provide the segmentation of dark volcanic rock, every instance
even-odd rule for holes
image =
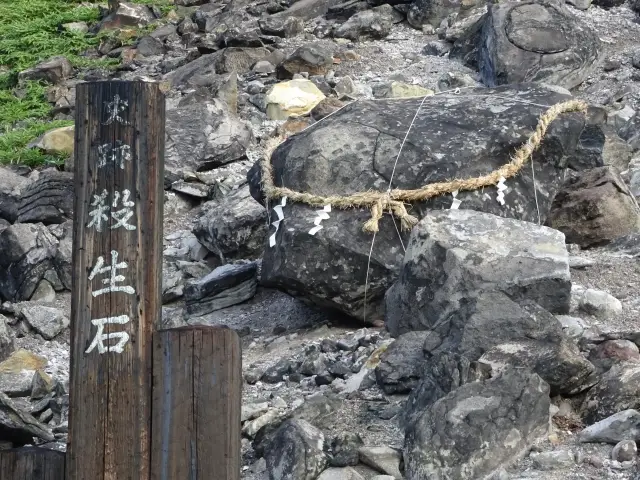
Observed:
[[[586,422],[590,424],[599,421],[623,410],[640,408],[640,363],[629,361],[614,366],[604,374],[599,383],[589,390],[582,406]]]
[[[328,460],[323,451],[324,437],[322,432],[306,421],[293,419],[283,423],[273,437],[271,444],[265,455],[270,480],[315,480],[326,467]]]
[[[185,285],[184,294],[186,305],[186,313],[193,316],[201,316],[226,307],[237,304],[252,298],[255,294],[257,286],[257,266],[256,261],[242,264],[231,264],[218,267],[206,276],[198,280],[189,282]]]
[[[377,381],[386,394],[401,393],[408,393],[416,386],[424,372],[424,368],[426,364],[423,348],[424,342],[428,332],[408,332],[397,339],[380,357],[380,362],[375,371]]]
[[[623,236],[640,232],[640,208],[616,168],[607,166],[577,173],[568,180],[561,191],[555,197],[548,222],[550,226],[563,232],[566,236],[567,243],[577,244],[584,248],[602,245]]]
[[[393,188],[414,189],[433,182],[483,175],[508,162],[513,151],[520,147],[535,126],[544,108],[520,102],[515,98],[545,105],[557,103],[571,98],[536,84],[488,90],[468,90],[458,95],[443,95],[427,99],[422,106],[395,168]],[[399,147],[422,99],[395,100],[385,101],[359,101],[347,106],[330,117],[287,140],[272,155],[275,183],[299,191],[323,195],[346,195],[367,190],[386,191]],[[263,279],[267,284],[298,291],[321,304],[327,305],[359,318],[364,318],[364,288],[372,235],[362,231],[362,226],[370,216],[370,211],[361,209],[341,210],[333,209],[322,223],[323,229],[314,235],[307,233],[314,225],[316,209],[289,202],[284,209],[284,217],[276,236],[276,245],[266,250],[263,266]],[[569,112],[551,125],[534,162],[541,219],[546,219],[551,201],[560,186],[566,160],[573,152],[584,125],[583,115]],[[367,291],[367,318],[373,320],[382,316],[380,305],[383,294],[398,274],[403,252],[393,220],[385,215],[381,220],[372,254]],[[526,167],[515,177],[506,181],[505,206],[495,201],[496,190],[460,192],[461,208],[483,211],[527,221],[538,221],[530,169]],[[452,196],[445,195],[426,201],[412,204],[411,213],[420,218],[428,211],[451,207]],[[254,198],[264,201],[260,186],[261,170],[257,165],[247,174]],[[403,242],[407,243],[408,233],[402,231]],[[488,95],[479,102],[477,94]]]
[[[487,478],[502,466],[520,459],[534,443],[546,436],[549,423],[549,386],[537,375],[521,370],[512,369],[487,381],[467,383],[431,405],[407,431],[404,445],[405,473],[407,480],[422,480],[430,478],[445,478],[453,480],[462,480],[470,478]]]
[[[36,223],[41,222],[45,224],[62,223],[73,216],[74,188],[73,174],[68,172],[47,171],[41,173],[40,178],[26,187],[23,191],[17,211],[18,216],[17,221],[21,223]]]
[[[487,291],[502,292],[515,299],[529,299],[554,312],[568,314],[571,288],[568,255],[562,234],[550,228],[470,210],[445,210],[429,214],[412,231],[399,279],[386,295],[387,328],[394,336],[412,330],[432,330],[450,341],[455,341],[456,331],[463,331],[466,327],[467,308],[471,309],[473,299]],[[500,336],[502,332],[487,331],[482,334]],[[501,308],[499,302],[494,308]]]
[[[601,42],[594,31],[571,14],[564,6],[549,0],[536,1],[528,0],[524,2],[507,2],[489,5],[489,14],[457,42],[458,46],[450,56],[464,59],[480,70],[483,83],[489,86],[533,81],[573,88],[581,83],[595,69],[601,54]],[[471,49],[465,47],[472,45]]]
[[[27,444],[33,444],[33,439],[36,438],[46,441],[54,441],[54,435],[42,425],[31,415],[21,411],[8,396],[0,392],[0,439],[11,442],[16,446],[21,446]]]

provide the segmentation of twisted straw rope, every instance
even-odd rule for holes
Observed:
[[[560,115],[567,112],[581,112],[586,114],[588,105],[580,100],[570,100],[552,106],[540,116],[535,130],[526,141],[513,155],[510,162],[483,176],[465,179],[457,179],[429,184],[417,189],[409,190],[395,189],[385,192],[373,191],[359,192],[344,196],[337,195],[323,196],[297,191],[284,187],[275,187],[273,177],[273,169],[270,159],[272,153],[281,142],[281,138],[274,138],[265,145],[265,153],[261,161],[263,189],[267,198],[274,199],[286,196],[292,201],[318,207],[330,204],[334,207],[342,209],[365,207],[371,209],[371,217],[363,226],[364,231],[372,233],[379,231],[379,221],[386,210],[400,219],[403,230],[409,230],[418,223],[418,219],[407,212],[405,203],[421,201],[444,194],[456,191],[473,190],[497,184],[502,176],[506,179],[514,177],[540,145],[550,124]]]

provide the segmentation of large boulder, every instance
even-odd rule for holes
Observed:
[[[411,330],[430,330],[451,341],[468,327],[467,322],[474,307],[472,302],[487,291],[501,292],[516,300],[529,299],[554,312],[569,313],[571,288],[568,253],[565,246],[563,234],[550,228],[470,210],[446,210],[429,214],[413,230],[401,269],[400,278],[388,292],[386,298],[386,325],[394,336]],[[502,332],[485,332],[480,328],[481,333],[500,336]]]
[[[36,223],[41,222],[45,224],[62,223],[72,217],[74,198],[74,181],[72,173],[50,170],[41,173],[38,179],[24,188],[17,211],[18,216],[17,221],[21,223]]]
[[[589,391],[583,402],[582,407],[586,422],[590,424],[604,419],[623,410],[640,408],[640,363],[633,361],[627,361],[614,366],[604,374],[600,382]]]
[[[168,172],[179,175],[185,172],[191,172],[215,168],[245,157],[247,147],[253,138],[250,127],[230,114],[226,106],[219,99],[198,100],[194,97],[192,101],[174,106],[168,105],[166,116],[166,139],[165,168]]]
[[[601,58],[601,43],[596,33],[570,13],[566,7],[552,0],[527,0],[523,2],[503,2],[489,5],[489,13],[470,30],[468,34],[460,38],[450,56],[464,59],[479,69],[483,83],[489,86],[531,81],[540,82],[572,88],[582,83],[593,71]]]
[[[404,444],[405,476],[406,480],[419,480],[440,478],[454,480],[463,480],[471,478],[488,478],[502,467],[520,459],[536,441],[540,440],[546,435],[549,423],[549,387],[540,377],[525,370],[511,369],[492,379],[464,384],[426,409],[416,422],[408,427]]]
[[[16,173],[10,169],[5,167],[0,167],[0,218],[14,223],[18,215],[18,208],[20,204],[21,194],[22,190],[27,188],[30,183],[28,179]]]
[[[494,89],[468,90],[459,94],[435,96],[424,101],[396,164],[395,160],[403,139],[422,99],[400,99],[356,102],[291,138],[277,148],[271,157],[275,185],[323,196],[344,195],[370,190],[386,191],[393,170],[394,188],[415,189],[434,182],[483,175],[510,161],[510,156],[526,139],[545,110],[541,105],[550,105],[570,99],[568,95],[540,85],[521,85]],[[383,216],[372,250],[372,235],[361,230],[370,215],[369,209],[332,210],[321,223],[322,229],[314,235],[309,234],[318,215],[315,208],[289,201],[283,209],[284,217],[277,230],[274,246],[266,249],[262,277],[268,284],[297,291],[318,302],[359,318],[364,318],[365,278],[368,319],[382,318],[381,298],[398,274],[408,233],[398,232],[390,216]],[[460,207],[528,221],[545,221],[552,200],[561,184],[565,163],[573,153],[584,125],[584,117],[578,113],[567,113],[551,125],[534,159],[538,204],[536,209],[530,166],[506,182],[505,206],[496,201],[497,191],[493,188],[459,193]],[[411,205],[411,214],[422,218],[429,210],[449,208],[453,202],[450,194]],[[260,168],[257,163],[248,174],[252,195],[264,204]],[[270,227],[269,236],[276,228]]]
[[[568,243],[577,244],[584,248],[606,244],[620,237],[634,233],[640,233],[640,208],[615,167],[607,166],[579,172],[571,176],[553,201],[551,213],[548,219],[549,225],[563,232]]]
[[[421,29],[423,25],[430,25],[437,29],[443,20],[450,16],[455,15],[457,19],[461,19],[469,15],[469,11],[486,3],[482,0],[413,0],[407,12],[407,20],[410,25],[417,29]]]

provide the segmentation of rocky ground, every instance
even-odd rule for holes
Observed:
[[[167,14],[146,5],[111,2],[96,25],[85,25],[88,34],[142,28],[146,33],[130,46],[112,34],[84,56],[120,60],[117,69],[75,68],[64,58],[54,58],[18,74],[19,81],[44,79],[56,120],[74,119],[75,85],[82,80],[115,79],[158,81],[167,95],[162,328],[190,325],[225,325],[239,332],[243,349],[243,478],[252,480],[517,479],[640,479],[636,442],[640,441],[640,155],[640,4],[613,0],[558,2],[402,2],[315,0],[214,2],[178,0]],[[0,409],[12,421],[2,446],[30,444],[64,450],[67,437],[73,190],[71,156],[62,168],[29,168],[19,165],[0,166]],[[565,113],[553,123],[530,164],[505,182],[504,204],[496,200],[496,186],[412,202],[408,212],[421,220],[410,232],[399,229],[402,212],[382,217],[375,239],[361,229],[372,213],[366,208],[331,210],[322,220],[323,230],[309,234],[318,210],[290,200],[281,210],[285,220],[275,229],[279,199],[267,198],[259,161],[270,141],[291,137],[270,155],[275,185],[326,196],[386,190],[393,175],[393,188],[415,189],[430,183],[483,175],[503,165],[532,132],[540,115],[550,106],[573,98],[588,101],[588,113]],[[65,126],[34,140],[32,148],[59,154],[69,150],[73,129]]]

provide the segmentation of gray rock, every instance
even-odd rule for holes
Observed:
[[[403,393],[408,393],[419,383],[426,363],[423,351],[423,346],[428,332],[409,332],[398,337],[396,341],[390,345],[380,358],[380,363],[375,370],[377,382],[386,394]]]
[[[364,480],[364,477],[361,475],[354,469],[350,467],[344,468],[330,468],[326,470],[319,476],[317,480]]]
[[[610,294],[604,291],[593,289],[587,289],[581,292],[578,289],[575,296],[578,303],[578,308],[588,314],[603,319],[610,319],[618,317],[622,314],[622,306],[621,302]]]
[[[294,37],[304,31],[304,20],[300,18],[291,16],[286,18],[273,15],[268,17],[260,19],[258,22],[262,32],[267,35],[273,35],[288,38]]]
[[[303,420],[288,420],[280,426],[273,438],[273,442],[265,455],[270,480],[315,480],[326,467],[328,462],[327,458],[323,451],[324,436],[322,432],[309,423]]]
[[[230,115],[226,107],[220,100],[213,99],[199,103],[180,105],[174,108],[168,108],[166,114],[166,132],[167,140],[166,144],[165,165],[166,171],[179,175],[186,171],[205,170],[218,167],[245,157],[247,147],[252,139],[252,134],[248,125]]]
[[[74,191],[73,174],[68,172],[61,172],[53,170],[48,170],[41,173],[39,179],[23,188],[17,211],[17,221],[21,223],[36,223],[41,222],[45,224],[62,223],[73,216]]]
[[[591,5],[592,1],[593,0],[567,0],[567,4],[573,5],[576,9],[586,11],[584,10],[588,10]]]
[[[156,17],[153,13],[152,9],[145,5],[136,4],[126,2],[118,1],[114,3],[115,8],[111,8],[109,15],[104,18],[100,23],[100,28],[108,30],[124,27],[140,27],[148,24],[154,21]]]
[[[470,382],[488,379],[492,373],[490,367],[474,362],[470,362],[466,357],[449,352],[433,355],[428,359],[417,387],[413,389],[404,406],[404,410],[400,419],[401,426],[406,429],[417,422],[428,407],[460,386]]]
[[[0,372],[0,391],[10,397],[27,397],[31,394],[34,375],[36,372],[33,370],[19,370],[21,371],[9,372]]]
[[[298,48],[285,59],[277,68],[278,78],[285,79],[293,78],[294,74],[305,72],[311,75],[324,75],[333,66],[333,54],[324,43],[316,42],[303,45]]]
[[[358,41],[365,38],[372,39],[380,39],[388,36],[393,25],[403,20],[403,15],[401,14],[390,5],[385,4],[374,8],[356,13],[334,31],[333,36],[337,38],[346,38],[354,41]]]
[[[13,401],[6,395],[0,392],[0,436],[3,440],[13,443],[15,448],[27,444],[33,444],[34,438],[38,438],[46,442],[50,442],[54,440],[54,435],[44,426],[39,423],[33,416],[28,413],[21,411]]]
[[[413,229],[399,279],[386,294],[387,328],[394,336],[412,330],[432,330],[450,338],[456,335],[450,330],[463,330],[456,322],[465,322],[464,308],[470,299],[488,290],[504,293],[516,300],[525,299],[536,301],[545,308],[558,313],[568,313],[571,287],[567,253],[563,235],[559,232],[546,227],[469,210],[445,210],[428,215]]]
[[[533,461],[534,467],[541,470],[553,470],[572,467],[575,463],[575,457],[572,451],[564,450],[556,450],[558,451],[538,452],[533,452],[530,456]]]
[[[255,296],[257,285],[257,265],[255,261],[249,263],[225,265],[217,268],[203,278],[187,282],[184,289],[184,297],[186,305],[186,314],[193,316],[201,316],[245,301]]]
[[[163,43],[163,42],[158,39],[151,36],[144,36],[138,40],[136,47],[136,53],[145,57],[153,56],[158,55],[162,55],[166,52],[166,48]]]
[[[541,86],[530,85],[478,91],[472,89],[456,95],[433,96],[425,101],[405,144],[394,174],[394,188],[414,189],[433,182],[469,177],[488,172],[508,162],[511,155],[535,126],[543,108],[509,99],[513,97],[547,105],[554,104],[569,97]],[[287,140],[272,155],[275,183],[298,191],[326,195],[346,195],[366,190],[385,191],[399,147],[422,99],[393,100],[385,101],[359,101],[344,107],[340,111]],[[371,235],[362,231],[362,226],[370,217],[370,211],[333,209],[328,220],[322,222],[323,229],[314,236],[308,234],[316,214],[315,208],[289,202],[284,209],[284,219],[276,235],[276,246],[266,250],[262,278],[270,285],[297,291],[320,304],[327,305],[358,318],[364,318],[364,294]],[[582,115],[567,114],[549,129],[535,163],[540,168],[535,174],[541,218],[545,220],[551,201],[561,183],[563,171],[559,166],[573,150],[584,126]],[[383,294],[397,276],[404,255],[393,220],[385,215],[380,224],[372,254],[367,287],[367,319],[382,318],[381,303]],[[529,168],[525,168],[514,178],[508,180],[505,207],[495,201],[495,191],[460,192],[457,198],[462,201],[462,208],[478,210],[528,221],[538,221],[537,208],[532,200],[532,182]],[[420,217],[433,210],[450,207],[452,199],[449,194],[431,200],[412,204],[411,214]],[[248,174],[252,195],[263,203],[260,168],[257,164]],[[479,101],[478,94],[487,95],[491,102]],[[401,232],[404,243],[408,241],[408,232]]]
[[[567,337],[575,340],[579,339],[582,335],[585,329],[586,329],[590,326],[581,318],[567,315],[556,315],[556,317],[562,326],[563,331]]]
[[[435,40],[430,42],[423,48],[422,53],[428,56],[443,56],[447,54],[451,49],[452,45],[448,42],[441,40]]]
[[[10,332],[8,325],[9,320],[4,315],[0,314],[0,362],[4,360],[10,356],[14,352],[15,348],[15,344],[13,335]]]
[[[464,2],[460,0],[447,1],[445,0],[413,0],[407,13],[407,20],[409,24],[415,28],[420,29],[425,25],[430,25],[435,28],[439,27],[443,20],[452,14],[457,15],[483,2]]]
[[[18,207],[20,204],[21,192],[30,183],[28,179],[16,173],[8,168],[0,167],[0,219],[4,219],[12,223],[16,220],[18,213]]]
[[[218,201],[206,202],[202,207],[202,214],[197,220],[193,232],[199,241],[210,251],[218,256],[223,264],[232,259],[254,259],[261,256],[264,248],[264,243],[267,233],[267,213],[264,207],[251,198],[248,187],[244,187]]]
[[[598,345],[589,352],[589,360],[602,372],[606,371],[614,365],[622,361],[634,361],[640,363],[640,351],[637,345],[630,340],[622,339],[608,340]]]
[[[329,8],[340,3],[345,0],[300,0],[295,2],[287,9],[274,15],[276,17],[285,18],[293,16],[305,20],[309,20],[325,14],[328,12]]]
[[[624,440],[640,441],[640,412],[633,409],[627,409],[614,414],[582,430],[579,435],[580,442],[591,442],[615,444]]]
[[[255,63],[251,70],[257,73],[266,74],[274,73],[275,71],[275,67],[269,62],[265,60],[263,60]]]
[[[359,453],[360,461],[365,464],[382,473],[388,474],[399,480],[403,478],[402,474],[400,472],[400,461],[402,456],[401,452],[389,447],[374,447],[364,446],[359,449]]]
[[[331,445],[330,466],[337,467],[356,466],[359,462],[359,448],[365,444],[359,434],[352,432],[344,432],[331,440]]]
[[[569,179],[554,199],[548,221],[549,225],[565,233],[567,243],[579,244],[583,248],[602,245],[622,236],[640,232],[640,207],[614,167],[602,167],[581,172]]]
[[[3,253],[0,257],[0,300],[18,301],[30,299],[39,283],[48,271],[56,269],[56,263],[58,241],[43,224],[14,224],[0,233],[0,249]]]
[[[405,476],[406,480],[422,480],[426,478],[448,478],[452,480],[461,480],[469,478],[485,478],[502,467],[520,459],[534,443],[546,436],[549,423],[549,387],[538,375],[519,370],[513,369],[489,380],[465,384],[430,406],[407,431],[404,444]]]
[[[56,308],[33,304],[27,304],[19,306],[20,317],[33,329],[42,335],[45,339],[50,340],[54,338],[69,326],[69,320],[62,311]]]
[[[28,80],[37,81],[45,81],[54,84],[58,84],[73,75],[73,67],[69,60],[64,56],[55,56],[45,61],[40,63],[33,67],[19,73],[18,77],[19,81],[24,81]]]
[[[589,423],[595,423],[623,410],[633,409],[640,410],[640,364],[636,362],[624,362],[614,366],[603,375],[599,383],[588,391],[582,405],[585,421]]]
[[[30,299],[31,301],[45,303],[51,303],[55,301],[55,291],[51,284],[47,280],[43,279],[39,283],[36,289]]]
[[[617,444],[612,451],[611,457],[614,461],[623,462],[632,461],[636,459],[638,451],[637,446],[635,441],[631,440],[623,440]]]
[[[564,5],[548,0],[537,2],[528,0],[524,2],[505,2],[490,5],[488,15],[465,36],[458,40],[458,48],[454,48],[453,57],[467,59],[467,63],[479,68],[483,83],[489,86],[533,81],[573,88],[589,76],[598,63],[602,48],[600,40],[594,31],[571,14]],[[469,43],[473,45],[470,52],[464,46]]]
[[[248,420],[252,420],[260,416],[265,413],[269,410],[269,406],[268,402],[263,402],[261,403],[257,403],[242,405],[241,412],[241,421],[244,422]]]
[[[209,197],[211,188],[210,186],[201,183],[191,182],[187,182],[183,180],[178,180],[171,185],[171,187],[174,191],[193,197],[201,199],[205,199]]]

